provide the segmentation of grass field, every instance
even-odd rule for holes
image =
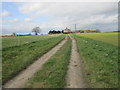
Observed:
[[[90,84],[90,87],[93,87],[93,88],[117,88],[118,87],[118,47],[117,46],[114,46],[114,45],[117,45],[117,43],[116,42],[114,42],[114,45],[112,45],[113,44],[113,42],[112,42],[113,41],[112,39],[115,39],[116,40],[115,38],[113,38],[114,35],[111,36],[111,35],[109,36],[109,34],[108,35],[105,34],[101,37],[101,35],[99,36],[99,33],[98,34],[93,34],[93,37],[92,37],[92,34],[82,34],[82,35],[74,35],[75,38],[76,38],[77,41],[78,48],[81,56],[82,58],[84,63],[84,68],[85,68],[87,75],[87,77]],[[85,37],[89,37],[92,38],[92,39],[90,39]],[[109,40],[108,42],[109,42],[109,43],[104,43],[107,42],[107,40]],[[104,42],[102,42],[104,37]],[[97,39],[99,39],[100,41],[97,41]],[[98,38],[98,37],[101,37],[101,38]],[[112,39],[109,39],[111,37]],[[106,40],[105,37],[107,38]],[[98,37],[96,35],[98,35]],[[104,35],[106,35],[106,36],[104,36]],[[95,39],[94,41],[93,39]],[[111,44],[109,44],[110,42]],[[110,40],[112,40],[110,41]],[[84,37],[83,36],[84,36]],[[108,37],[107,36],[108,36]],[[97,38],[96,38],[97,37]],[[112,42],[112,43],[111,42]]]
[[[69,62],[70,58],[71,50],[71,40],[70,40],[64,45],[63,45],[61,49],[53,56],[44,64],[42,69],[36,73],[34,77],[30,80],[31,81],[27,83],[26,87],[31,88],[64,88],[65,84],[65,78]]]
[[[0,50],[0,87],[2,84],[2,52]]]
[[[0,37],[0,87],[2,84],[2,37]]]
[[[32,42],[36,41],[43,40],[54,37],[57,37],[59,35],[37,35],[33,36],[24,36],[10,37],[2,37],[2,48],[5,48],[14,46],[18,46]]]
[[[8,48],[4,48],[2,54],[2,79],[3,83],[7,81],[14,76],[19,72],[25,68],[35,60],[39,57],[41,56],[56,45],[57,44],[64,38],[64,35],[62,35],[60,36],[54,37],[42,40],[36,41],[29,43],[23,45],[10,47]]]
[[[120,57],[118,53],[118,48],[120,51],[120,48],[118,44],[118,33],[114,32],[116,33],[83,33],[71,34],[71,37],[72,36],[76,39],[78,48],[80,55],[81,56],[85,71],[88,82],[92,88],[117,88],[118,86],[118,72],[119,74],[118,65],[119,64],[118,57]],[[39,36],[34,36],[8,37],[4,37],[2,38],[3,42],[2,57],[2,80],[3,84],[10,79],[20,72],[22,70],[32,63],[45,53],[47,52],[62,40],[65,36],[66,35],[43,35]],[[63,88],[65,85],[65,77],[70,58],[71,48],[71,40],[68,40],[66,44],[62,46],[62,48],[54,55],[43,65],[42,69],[37,72],[34,76],[26,85],[27,88]]]
[[[120,33],[114,32],[110,33],[82,33],[78,34],[78,35],[89,38],[96,40],[102,41],[108,43],[112,44],[116,46],[118,46],[118,34],[120,34]],[[120,43],[120,40],[119,41]],[[119,45],[120,47],[120,44]]]

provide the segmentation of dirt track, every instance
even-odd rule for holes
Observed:
[[[26,69],[24,70],[18,75],[11,80],[6,83],[3,87],[6,88],[24,88],[24,87],[27,82],[37,71],[41,69],[42,65],[52,56],[64,45],[67,40],[67,38],[65,39],[52,49],[48,52],[42,56],[42,57],[37,60]]]
[[[77,47],[76,40],[74,38],[70,37],[72,41],[71,55],[70,64],[69,64],[67,73],[66,78],[66,84],[65,88],[88,88],[88,86],[84,78],[82,68],[81,62],[82,64],[78,51],[77,52]],[[41,69],[42,65],[52,56],[64,45],[67,40],[67,38],[65,39],[52,49],[48,52],[42,56],[42,57],[37,60],[26,69],[24,70],[18,75],[11,80],[6,83],[3,87],[6,88],[24,88],[29,79],[33,77],[36,72]]]
[[[77,48],[76,40],[74,38],[70,37],[72,39],[72,43],[71,56],[70,63],[68,67],[68,70],[66,78],[66,84],[65,88],[87,88],[88,86],[85,80],[83,75],[81,62]]]

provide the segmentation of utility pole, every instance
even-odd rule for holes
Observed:
[[[76,30],[76,23],[75,25],[75,32]]]

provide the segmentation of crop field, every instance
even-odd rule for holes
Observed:
[[[118,35],[119,33],[120,35],[120,33],[114,32],[110,33],[82,33],[78,34],[78,35],[89,38],[96,40],[102,41],[108,43],[112,44],[116,46],[118,46],[118,43],[119,41],[120,43],[120,39],[118,42]],[[120,44],[119,45],[120,47]]]
[[[106,33],[102,35],[99,33],[94,34],[90,33],[92,34],[88,34],[72,35],[76,38],[79,52],[81,57],[82,57],[83,62],[87,77],[89,84],[90,82],[90,87],[97,88],[114,88],[118,87],[118,55],[117,39],[116,33],[114,34],[108,33],[108,34]],[[93,39],[90,39],[91,38]],[[115,42],[112,42],[113,41]]]
[[[30,43],[24,44],[19,46],[15,46],[11,47],[3,48],[2,53],[2,79],[3,83],[7,81],[11,78],[15,76],[18,73],[25,68],[30,64],[35,61],[38,57],[42,56],[43,54],[47,52],[57,44],[64,38],[64,35],[59,35],[61,36],[54,36],[54,37],[41,40],[37,41],[39,40],[35,41],[30,41]],[[27,39],[22,39],[25,40]]]
[[[57,37],[59,35],[36,35],[38,36],[34,35],[36,36],[24,36],[10,37],[2,37],[2,48],[5,48],[14,46],[18,46],[29,43],[35,41],[43,40],[46,39],[54,37]]]
[[[81,65],[82,63],[83,67],[85,78],[89,85],[89,88],[117,88],[118,86],[118,72],[119,74],[118,65],[118,57],[120,56],[118,53],[118,48],[120,51],[120,48],[118,44],[118,33],[114,32],[116,33],[78,33],[74,34],[58,35],[50,35],[32,36],[28,36],[8,37],[3,37],[2,39],[3,41],[2,46],[3,44],[2,51],[2,80],[3,84],[12,79],[14,81],[12,78],[20,74],[21,71],[25,69],[30,65],[36,60],[42,56],[50,50],[57,45],[61,45],[61,48],[60,49],[56,49],[56,53],[54,54],[50,57],[48,59],[42,66],[35,74],[32,78],[30,78],[28,82],[25,84],[25,88],[64,88],[66,85],[66,81],[65,81],[68,69],[70,69],[68,67],[70,64],[71,56],[76,56],[70,52],[78,51],[76,55],[80,56],[80,60],[78,58],[78,62],[79,61],[82,60]],[[71,38],[65,39],[66,43],[64,45],[58,44],[59,43],[64,39],[67,35],[73,37]],[[79,67],[75,60],[73,60],[72,64],[71,64],[73,68],[75,68]],[[73,43],[75,44],[76,43],[77,44],[76,48],[79,50],[75,50],[73,47]],[[79,72],[79,68],[75,70],[78,70],[75,72]],[[73,42],[73,39],[76,40],[76,41],[77,42]],[[74,78],[74,76],[70,78]],[[77,77],[78,79],[81,77]],[[73,83],[75,82],[77,81],[73,81]],[[69,86],[71,85],[73,84],[69,84]]]
[[[67,41],[59,51],[54,55],[44,64],[42,69],[36,73],[34,77],[27,83],[26,87],[29,88],[64,88],[65,84],[65,78],[67,70],[67,67],[69,63],[71,51],[71,40],[70,40],[68,41]]]

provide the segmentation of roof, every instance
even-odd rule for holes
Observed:
[[[64,33],[71,32],[71,30],[66,27],[67,28],[63,30]]]

